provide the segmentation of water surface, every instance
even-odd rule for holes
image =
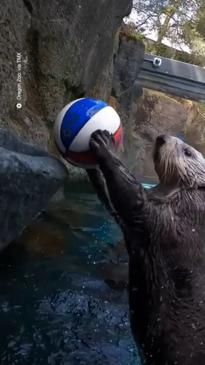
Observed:
[[[0,313],[1,335],[0,343],[1,365],[27,365],[32,364],[73,365],[77,364],[84,365],[126,365],[139,364],[136,349],[131,336],[129,324],[126,284],[127,280],[127,258],[123,243],[118,244],[122,237],[115,223],[107,214],[92,192],[83,190],[82,186],[78,189],[68,187],[63,199],[52,204],[47,212],[41,215],[36,222],[27,229],[19,240],[8,248],[0,258]]]

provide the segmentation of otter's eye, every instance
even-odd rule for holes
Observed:
[[[190,150],[186,148],[185,147],[184,152],[185,156],[190,157],[192,156],[192,154]]]

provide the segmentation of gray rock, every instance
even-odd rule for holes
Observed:
[[[44,146],[45,148],[56,152],[54,146],[52,132],[53,123],[58,113],[64,105],[73,99],[83,96],[92,96],[108,100],[112,89],[113,69],[113,59],[118,46],[118,30],[124,16],[128,15],[132,6],[132,0],[74,0],[62,0],[49,2],[44,0],[1,0],[0,15],[1,23],[0,46],[0,70],[1,74],[0,97],[0,126],[13,130],[26,141]],[[18,64],[21,64],[21,109],[16,108],[18,94]],[[74,169],[69,165],[70,175],[76,180],[86,175],[79,169]],[[17,54],[21,53],[21,57],[19,62]]]
[[[116,56],[114,67],[113,92],[114,97],[116,98],[119,106],[119,111],[124,128],[124,159],[131,169],[134,167],[136,155],[136,151],[138,148],[135,137],[135,126],[137,103],[139,98],[142,94],[142,88],[137,83],[137,77],[140,71],[140,68],[143,62],[144,56],[144,47],[143,42],[121,34],[120,42],[118,52]],[[124,24],[124,28],[126,31],[126,27]]]
[[[119,99],[123,101],[125,93],[129,92],[138,96],[138,92],[140,95],[142,91],[141,87],[137,87],[136,81],[144,58],[144,46],[142,42],[137,40],[127,38],[122,35],[121,38],[117,55],[115,60],[114,69],[113,89],[115,96]]]
[[[50,156],[50,154],[46,151],[37,146],[33,145],[32,145],[21,140],[20,138],[10,131],[6,129],[0,128],[0,147],[4,148],[7,150],[14,152],[31,156],[38,156],[36,157],[45,156]]]
[[[31,45],[33,45],[35,35],[38,55],[37,63],[34,69],[38,71],[39,76],[38,85],[38,91],[41,103],[49,119],[53,119],[65,103],[76,97],[84,95],[93,95],[106,99],[109,97],[112,86],[112,76],[113,56],[116,33],[121,23],[123,17],[130,12],[132,3],[130,0],[106,0],[88,1],[78,0],[74,1],[70,0],[61,0],[57,2],[49,2],[40,0],[37,6],[36,1],[32,1],[33,10],[32,14]]]
[[[0,129],[0,251],[20,234],[26,225],[28,225],[39,212],[46,207],[50,198],[58,189],[63,182],[66,176],[66,170],[63,164],[57,158],[50,155],[46,152],[34,146],[22,142],[16,137],[6,130]]]
[[[1,126],[14,129],[27,140],[43,143],[47,146],[50,141],[50,128],[60,109],[72,99],[85,95],[90,95],[105,99],[109,97],[112,88],[113,66],[113,57],[117,42],[118,29],[123,19],[131,10],[132,0],[85,0],[62,0],[50,2],[43,0],[2,0],[0,10],[1,25],[0,46],[1,95],[0,100],[0,114]],[[18,90],[18,63],[21,63],[21,86],[22,90],[21,97],[22,109],[16,109]],[[21,53],[21,61],[17,60],[17,53]]]

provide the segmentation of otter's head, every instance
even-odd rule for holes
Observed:
[[[161,135],[156,138],[153,157],[154,159],[155,169],[161,182],[166,185],[177,186],[183,186],[196,188],[201,187],[205,187],[205,160],[200,152],[199,152],[192,147],[175,137],[167,135]]]

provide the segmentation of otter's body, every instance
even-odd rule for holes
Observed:
[[[100,169],[105,179],[111,206],[123,231],[129,256],[129,295],[131,327],[135,340],[140,346],[143,357],[148,365],[205,365],[205,359],[205,163],[200,154],[196,151],[201,174],[204,167],[204,176],[189,178],[183,179],[181,166],[177,166],[177,162],[182,164],[179,148],[182,148],[182,142],[174,138],[175,146],[178,152],[178,158],[170,158],[173,145],[173,139],[169,141],[169,147],[165,143],[156,145],[154,157],[155,167],[161,180],[159,186],[151,190],[146,190],[126,170],[117,158],[112,153],[112,139],[107,133],[98,131],[91,138],[91,147],[99,161]],[[169,150],[169,163],[163,168],[163,160],[161,156],[165,154]]]
[[[146,211],[143,215],[145,219],[135,226],[136,231],[130,231],[129,248],[129,283],[130,315],[132,331],[136,340],[142,347],[143,352],[149,364],[160,365],[184,365],[205,364],[205,228],[205,191],[192,193],[182,189],[168,198],[158,198],[151,191],[146,198]],[[138,236],[137,230],[142,231]]]

